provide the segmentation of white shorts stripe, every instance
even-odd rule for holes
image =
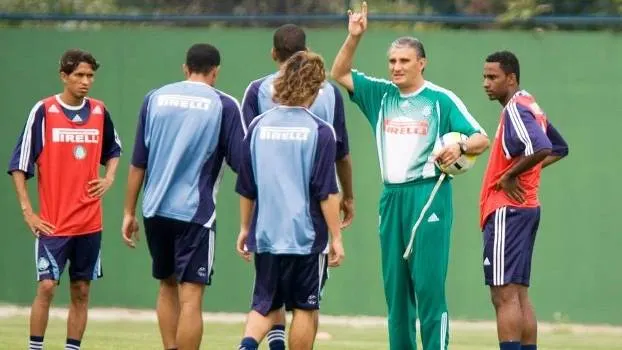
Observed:
[[[39,248],[39,240],[38,236],[35,240],[34,251],[35,255],[34,260],[35,258],[35,266],[36,276],[36,280],[38,280],[39,276],[38,262]]]
[[[209,237],[208,238],[209,249],[208,250],[208,264],[207,269],[208,279],[209,279],[212,273],[214,258],[215,233],[214,231],[210,229],[208,233]]]
[[[446,350],[446,344],[445,346],[447,332],[448,330],[448,321],[447,312],[443,312],[441,316],[440,338],[440,349],[442,350]]]
[[[325,268],[324,264],[326,263],[326,255],[324,254],[319,254],[318,262],[319,274],[318,294],[317,292],[318,299],[321,294],[322,290],[322,281]]]
[[[504,265],[505,245],[506,207],[502,207],[495,211],[494,235],[493,258],[493,286],[504,285],[504,277],[505,263]]]
[[[501,275],[499,283],[502,285],[504,284],[505,276],[505,251],[506,229],[506,217],[507,207],[503,207],[502,212],[502,219],[501,226],[502,232],[501,239],[502,237],[501,244],[501,252],[500,256],[501,258],[500,271],[500,275]]]
[[[499,267],[498,268],[499,260],[498,256],[499,252],[499,208],[495,212],[495,237],[492,250],[492,286],[496,285],[499,277],[498,273]]]

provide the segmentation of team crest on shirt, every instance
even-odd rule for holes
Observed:
[[[84,146],[80,145],[76,145],[74,148],[73,152],[74,158],[76,158],[77,160],[81,160],[85,158],[86,158],[87,154],[86,148]]]
[[[40,257],[38,260],[37,267],[39,271],[44,271],[48,269],[50,264],[48,259],[44,257]]]
[[[424,106],[421,110],[421,114],[424,118],[428,118],[431,117],[432,113],[432,107],[430,106]]]

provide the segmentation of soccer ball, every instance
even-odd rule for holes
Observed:
[[[474,166],[477,156],[472,155],[462,154],[456,161],[447,167],[441,166],[440,161],[436,161],[436,165],[442,171],[450,175],[458,175],[464,173]],[[441,147],[457,143],[460,141],[466,141],[469,137],[465,135],[457,132],[450,132],[443,135],[440,139]]]

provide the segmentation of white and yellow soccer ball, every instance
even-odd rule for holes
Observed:
[[[440,164],[440,161],[436,161],[436,165],[442,171],[450,175],[457,175],[462,174],[466,172],[474,166],[477,158],[477,156],[473,155],[462,154],[455,162],[450,165],[446,167]],[[450,132],[441,136],[440,140],[441,148],[453,144],[455,144],[461,141],[465,142],[469,137],[458,132]]]

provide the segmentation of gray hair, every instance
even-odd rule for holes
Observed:
[[[422,43],[419,39],[409,36],[404,36],[406,37],[401,37],[392,42],[390,46],[389,50],[395,48],[406,47],[414,49],[416,51],[419,58],[425,58],[426,56],[424,47]]]

